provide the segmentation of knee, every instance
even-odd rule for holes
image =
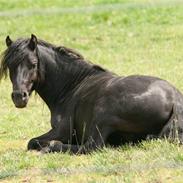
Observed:
[[[41,146],[38,139],[32,138],[34,139],[32,139],[28,142],[27,149],[30,150],[40,150],[41,148]]]

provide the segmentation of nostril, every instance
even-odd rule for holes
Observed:
[[[26,98],[27,97],[27,93],[25,92],[23,92],[23,98]]]

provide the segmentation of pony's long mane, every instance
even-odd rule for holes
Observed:
[[[1,56],[0,71],[0,81],[4,76],[6,79],[8,71],[8,67],[10,66],[15,67],[13,66],[17,65],[25,59],[26,55],[24,51],[30,39],[26,39],[20,38],[14,42],[3,52]],[[57,52],[60,56],[65,58],[66,56],[66,59],[74,60],[83,61],[83,64],[88,64],[93,65],[93,67],[94,69],[105,72],[106,70],[97,65],[94,65],[89,61],[86,61],[82,55],[76,51],[72,49],[62,46],[56,46],[52,44],[39,39],[38,41],[38,45],[46,47],[51,49]]]
[[[64,46],[56,46],[50,43],[46,42],[43,40],[39,40],[38,43],[39,45],[44,46],[48,48],[51,48],[57,52],[58,52],[63,55],[67,55],[68,57],[78,59],[83,59],[84,61],[84,58],[81,54],[74,50],[66,47]]]

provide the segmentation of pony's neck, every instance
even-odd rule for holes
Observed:
[[[59,102],[60,103],[72,95],[72,91],[87,77],[91,76],[92,75],[98,74],[99,71],[92,65],[87,63],[82,60],[73,60],[73,58],[65,57],[61,58],[60,53],[58,53],[54,50],[49,48],[49,49],[42,46],[40,46],[39,49],[39,57],[40,67],[42,71],[40,72],[44,72],[44,79],[39,83],[37,89],[36,87],[36,91],[47,104],[49,108],[53,108],[51,107],[56,105],[55,104]]]

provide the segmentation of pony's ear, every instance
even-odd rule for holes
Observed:
[[[28,45],[31,50],[34,51],[37,46],[37,37],[33,34],[31,34],[31,38]]]
[[[6,38],[6,41],[5,39],[7,47],[8,47],[14,42],[10,39],[9,34]]]

